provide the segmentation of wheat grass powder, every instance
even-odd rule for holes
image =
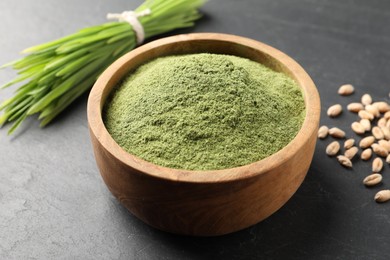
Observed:
[[[302,125],[305,114],[303,94],[296,82],[284,74],[276,72],[259,63],[241,57],[205,53],[163,57],[148,62],[129,74],[115,89],[107,100],[103,110],[103,118],[106,128],[113,138],[124,150],[145,160],[155,164],[172,168],[192,170],[214,170],[242,166],[266,158],[283,148],[295,137]]]

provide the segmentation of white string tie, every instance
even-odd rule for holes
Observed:
[[[125,11],[121,13],[108,13],[107,15],[107,19],[112,20],[112,19],[116,19],[121,22],[124,21],[129,23],[132,27],[136,35],[137,43],[137,45],[141,45],[145,38],[145,34],[144,29],[138,18],[141,17],[146,16],[151,14],[151,10],[149,8],[139,12],[129,11]]]

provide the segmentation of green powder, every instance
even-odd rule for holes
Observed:
[[[285,146],[294,138],[301,127],[305,114],[303,95],[297,84],[288,77],[250,60],[234,56],[210,54],[190,54],[192,55],[170,56],[156,59],[140,67],[126,78],[113,93],[107,102],[103,112],[105,125],[116,142],[128,152],[155,164],[173,168],[193,170],[214,170],[241,166],[257,161],[273,154]]]

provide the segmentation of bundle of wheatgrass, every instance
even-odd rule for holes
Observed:
[[[3,67],[9,66],[18,71],[19,76],[1,87],[8,87],[17,83],[24,82],[16,91],[14,96],[5,101],[0,106],[0,111],[4,111],[0,118],[0,125],[10,122],[14,122],[8,133],[12,133],[28,116],[38,113],[41,120],[41,126],[45,126],[82,94],[89,90],[99,75],[116,59],[134,48],[146,38],[180,28],[191,27],[200,16],[198,9],[207,0],[147,0],[133,12],[125,12],[121,14],[108,15],[108,18],[116,18],[120,20],[92,27],[86,28],[76,33],[57,40],[23,50],[27,55],[18,60],[5,65]]]

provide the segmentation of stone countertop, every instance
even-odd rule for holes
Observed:
[[[87,127],[86,108],[86,94],[49,126],[40,130],[38,121],[33,118],[29,120],[12,136],[6,135],[7,125],[0,133],[0,259],[390,259],[389,239],[390,229],[390,203],[378,204],[372,200],[377,190],[390,188],[390,167],[385,165],[383,186],[366,189],[361,180],[370,173],[371,163],[355,162],[353,170],[343,169],[335,159],[326,157],[324,150],[331,138],[318,142],[312,165],[302,186],[287,204],[266,220],[250,228],[226,236],[207,238],[183,237],[162,232],[147,226],[126,211],[108,191],[100,176],[94,160]],[[320,92],[322,104],[322,124],[341,127],[351,136],[350,124],[357,116],[345,111],[337,120],[326,117],[326,109],[335,102],[344,105],[359,100],[361,95],[368,91],[375,100],[389,100],[390,82],[390,2],[377,0],[326,1],[322,0],[210,0],[202,9],[206,16],[194,28],[178,31],[174,33],[203,32],[216,32],[236,34],[259,40],[283,51],[298,61],[312,77]],[[63,36],[81,28],[105,22],[106,13],[134,9],[141,1],[70,0],[53,2],[49,0],[1,0],[0,5],[0,65],[17,58],[19,51],[27,47]],[[349,97],[337,96],[337,88],[345,82],[356,85],[356,93]],[[0,70],[0,84],[9,80],[16,74],[10,69]],[[0,100],[10,97],[14,88],[1,91]]]

